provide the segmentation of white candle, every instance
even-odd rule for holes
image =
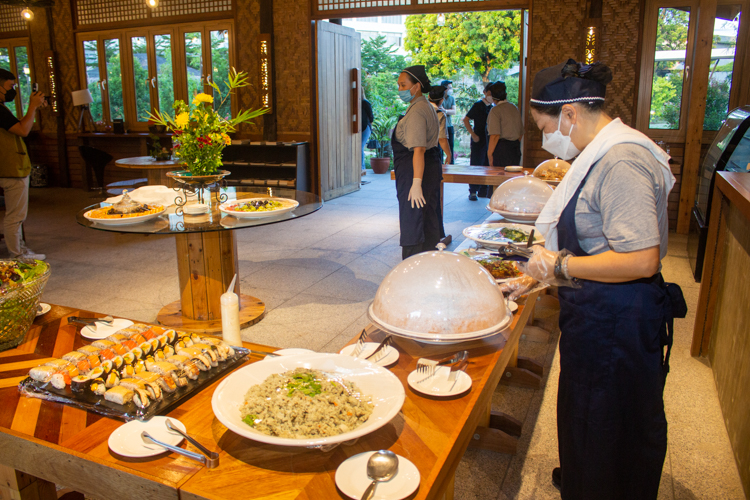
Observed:
[[[232,346],[242,346],[242,342],[240,332],[239,307],[239,302],[237,294],[230,292],[223,293],[220,299],[221,305],[222,329],[223,339]]]

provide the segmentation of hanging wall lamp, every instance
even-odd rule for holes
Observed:
[[[147,6],[153,9],[154,8],[158,7],[159,1],[160,0],[146,0],[146,2]]]
[[[26,7],[21,12],[22,17],[27,21],[32,21],[34,18],[34,14],[32,10],[30,8]]]

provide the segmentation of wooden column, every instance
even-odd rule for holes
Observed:
[[[0,465],[0,499],[5,500],[57,500],[57,497],[55,484],[35,477],[16,470],[10,467]]]
[[[209,232],[178,234],[176,238],[178,269],[181,297],[180,301],[169,304],[161,310],[156,319],[161,323],[174,329],[205,332],[221,332],[221,310],[220,297],[228,288],[235,274],[239,271],[236,240],[233,231],[213,231]],[[240,294],[240,284],[238,278],[234,290],[240,298],[240,326],[245,327],[256,323],[265,315],[265,304],[255,297]]]
[[[676,232],[683,234],[688,234],[691,212],[694,203],[700,165],[701,144],[706,106],[706,102],[715,17],[716,13],[717,0],[700,0],[698,16],[698,22],[694,46],[693,68],[689,68],[693,75],[689,78],[690,88],[686,136],[678,218]]]

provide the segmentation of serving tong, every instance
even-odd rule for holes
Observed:
[[[418,374],[427,375],[423,378],[415,383],[419,384],[422,383],[434,376],[437,372],[437,368],[441,366],[451,366],[451,372],[455,366],[464,362],[468,363],[468,351],[464,350],[439,360],[433,360],[422,358],[418,360],[416,370]]]
[[[193,438],[172,424],[171,419],[166,419],[166,425],[169,430],[179,433],[188,441],[199,449],[203,454],[192,452],[179,447],[164,443],[155,439],[144,430],[141,434],[141,438],[145,444],[155,444],[176,453],[197,461],[203,464],[209,469],[218,467],[219,463],[219,454],[209,450]]]
[[[79,317],[75,316],[68,317],[68,324],[74,323],[83,325],[88,326],[94,326],[98,323],[102,323],[107,326],[111,326],[114,320],[113,316],[107,316],[100,318]]]

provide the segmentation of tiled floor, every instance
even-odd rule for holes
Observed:
[[[400,261],[398,217],[394,186],[389,175],[374,175],[369,172],[360,191],[328,202],[319,212],[299,220],[237,231],[242,292],[259,297],[266,303],[268,313],[261,322],[241,332],[246,340],[283,347],[306,347],[324,351],[336,351],[367,324],[366,310],[385,274]],[[53,270],[43,300],[152,322],[161,307],[179,299],[174,238],[169,236],[124,235],[83,228],[75,222],[74,213],[98,200],[79,190],[53,189],[32,189],[26,230],[29,247],[47,255]],[[670,236],[670,252],[664,263],[665,279],[681,284],[690,308],[689,318],[676,321],[676,336],[665,394],[666,411],[669,423],[669,446],[659,498],[667,499],[744,499],[743,492],[722,418],[711,370],[704,359],[691,358],[689,350],[699,287],[693,282],[686,258],[684,236]],[[556,333],[548,343],[521,342],[521,354],[541,361],[547,366],[543,389],[534,390],[499,385],[492,406],[525,422],[517,456],[468,450],[457,472],[456,499],[556,499],[560,495],[550,482],[551,469],[558,464],[555,408],[559,366]],[[486,201],[468,202],[466,185],[445,184],[445,230],[454,236],[453,248],[462,241],[461,230],[487,218]],[[0,243],[0,256],[7,253]]]

